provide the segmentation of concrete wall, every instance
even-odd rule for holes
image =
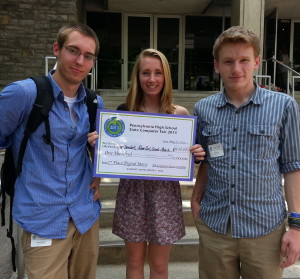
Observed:
[[[44,56],[53,56],[52,45],[56,38],[57,33],[60,27],[67,23],[78,20],[77,13],[76,0],[0,0],[0,90],[10,82],[26,78],[30,76],[41,75],[45,73],[45,63]]]

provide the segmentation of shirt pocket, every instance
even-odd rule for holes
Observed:
[[[202,135],[205,139],[205,142],[207,146],[210,145],[220,143],[221,139],[221,133],[222,131],[221,126],[218,126],[208,125],[204,127],[202,131]]]
[[[204,127],[202,131],[202,135],[204,136],[205,140],[208,145],[212,144],[219,143],[220,139],[221,131],[222,131],[221,126],[218,126],[208,125]]]
[[[276,151],[276,126],[272,125],[249,125],[245,144],[246,148],[246,153],[248,157],[255,159],[268,159],[273,157]]]

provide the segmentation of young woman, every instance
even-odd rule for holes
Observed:
[[[131,179],[120,179],[119,187],[117,196],[113,227],[113,233],[124,239],[126,247],[127,256],[126,279],[140,279],[144,278],[144,265],[147,256],[150,267],[150,279],[168,279],[168,262],[171,245],[183,237],[185,232],[182,209],[182,202],[179,181],[173,181]],[[172,104],[172,86],[170,68],[166,58],[160,51],[153,49],[146,49],[141,52],[136,62],[132,73],[131,84],[126,100],[126,103],[119,106],[117,110],[136,111],[151,113],[162,113],[184,115],[189,114],[186,108],[178,105]],[[194,155],[196,160],[204,160],[205,153],[201,146],[197,144],[191,147],[190,150]],[[97,132],[88,134],[88,142],[93,146],[98,136]]]
[[[185,230],[182,209],[182,202],[179,181],[173,181],[132,179],[120,179],[119,187],[116,202],[116,208],[114,218],[113,233],[124,239],[126,247],[127,257],[127,262],[126,275],[127,279],[139,279],[144,278],[144,264],[147,256],[150,268],[150,279],[168,279],[168,263],[170,250],[172,244],[182,238],[185,234]],[[172,104],[172,85],[170,69],[166,58],[160,51],[153,49],[146,49],[141,52],[136,62],[132,73],[131,84],[126,100],[126,103],[119,106],[117,110],[137,111],[151,113],[161,113],[185,115],[189,114],[186,108],[178,105]],[[190,148],[197,160],[202,160],[205,154],[200,145],[196,145]]]

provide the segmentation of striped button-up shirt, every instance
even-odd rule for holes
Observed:
[[[73,110],[79,120],[74,124],[71,118],[68,105],[64,100],[63,92],[50,74],[48,76],[53,86],[54,100],[49,116],[51,139],[54,145],[54,161],[52,161],[52,154],[50,146],[44,143],[42,136],[45,132],[45,126],[43,122],[34,133],[30,135],[24,156],[22,167],[22,171],[15,184],[15,193],[13,207],[13,219],[25,230],[46,238],[66,238],[69,220],[71,217],[80,233],[86,232],[99,217],[101,205],[99,201],[93,201],[93,190],[89,188],[92,180],[92,165],[86,150],[87,135],[89,131],[89,117],[85,103],[86,92],[82,84],[78,90],[78,96],[73,106]],[[32,79],[28,79],[10,84],[0,93],[0,149],[11,145],[16,159],[27,121],[36,97],[36,87]],[[103,101],[99,96],[98,101],[98,108],[103,108]]]
[[[286,206],[283,198],[282,181],[282,174],[300,169],[300,132],[299,109],[295,100],[286,94],[274,92],[257,87],[251,98],[239,108],[232,105],[223,91],[219,93],[203,99],[196,103],[194,113],[198,117],[197,140],[205,149],[207,155],[206,159],[209,164],[208,179],[204,196],[201,202],[200,216],[213,231],[226,235],[229,220],[230,220],[233,238],[252,238],[267,234],[272,231],[282,223],[286,216]]]

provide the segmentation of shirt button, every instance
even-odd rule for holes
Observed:
[[[262,134],[265,134],[265,130],[260,130],[261,135]]]
[[[235,167],[235,165],[231,165],[231,168],[234,169]]]
[[[238,129],[237,128],[233,128],[233,130],[235,133]]]
[[[235,184],[231,184],[231,187],[234,188],[235,186]]]
[[[236,147],[232,147],[232,150],[236,150]]]
[[[231,201],[231,205],[234,205],[236,203],[233,201]]]

